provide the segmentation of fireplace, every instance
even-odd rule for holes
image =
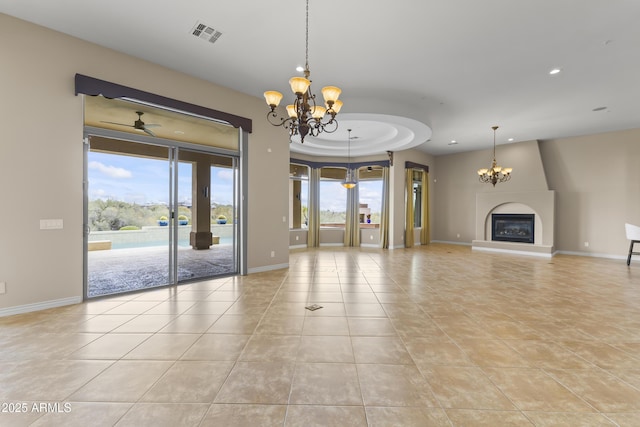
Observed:
[[[555,232],[555,200],[556,196],[554,191],[546,191],[508,192],[496,192],[492,191],[480,192],[476,194],[476,237],[472,242],[472,249],[480,251],[507,252],[552,258],[555,252],[554,240]],[[528,220],[533,219],[530,231],[531,238],[524,240],[528,243],[513,239],[495,238],[495,229],[493,215],[503,215],[506,214],[527,214]]]
[[[534,234],[535,214],[492,214],[492,241],[500,241],[526,243],[534,244]]]

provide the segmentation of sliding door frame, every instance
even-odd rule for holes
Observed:
[[[179,153],[180,149],[231,158],[234,166],[234,209],[238,210],[238,223],[234,225],[234,257],[236,274],[247,275],[247,200],[245,196],[248,188],[247,177],[247,158],[248,136],[242,128],[238,128],[239,147],[238,151],[142,135],[88,126],[84,126],[83,135],[83,251],[83,294],[84,300],[88,300],[88,243],[89,234],[88,213],[88,154],[90,150],[89,137],[94,136],[136,143],[167,147],[169,151],[170,179],[169,190],[170,210],[173,215],[177,209],[177,192]],[[177,252],[175,245],[177,233],[177,221],[173,221],[169,231],[170,259],[169,278],[171,283],[148,289],[155,289],[178,284],[177,275]]]

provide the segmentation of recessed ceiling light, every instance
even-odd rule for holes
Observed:
[[[514,138],[509,138],[508,141],[510,142],[514,141]]]
[[[598,107],[593,109],[592,111],[594,111],[594,112],[606,110],[608,108],[605,106],[601,106],[603,107]]]
[[[550,75],[554,75],[560,73],[561,71],[561,69],[559,68],[553,68],[555,69],[551,69],[549,72]]]
[[[296,71],[301,72],[305,71],[304,70],[304,67],[302,66],[297,66],[296,69]]]
[[[457,143],[457,141],[455,140],[451,140],[449,144],[448,142],[448,145],[456,145]]]

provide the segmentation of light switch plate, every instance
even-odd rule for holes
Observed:
[[[63,229],[63,220],[61,219],[41,219],[40,222],[40,229]]]
[[[5,294],[6,292],[6,283],[4,282],[0,282],[0,294]]]

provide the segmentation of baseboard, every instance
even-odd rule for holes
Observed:
[[[415,245],[412,246],[407,248],[404,244],[402,244],[390,247],[389,249],[409,249],[423,247],[427,247],[429,244],[434,243],[450,243],[448,242],[431,241],[427,244],[423,244],[419,242],[413,244]]]
[[[555,253],[565,255],[582,256],[599,258],[603,258],[617,260],[624,260],[626,263],[627,255],[617,255],[598,253],[594,253],[575,251],[558,251]],[[640,262],[640,259],[636,258],[635,261],[632,256],[631,261],[632,263],[636,262]]]
[[[497,249],[478,248],[474,246],[473,250],[488,251],[495,252],[510,253],[518,255],[526,255],[541,256],[545,258],[551,258],[556,255],[561,255],[584,256],[597,258],[601,258],[626,261],[628,255],[615,255],[603,253],[596,253],[576,251],[571,251],[557,250],[551,253],[539,254],[523,253],[520,251],[508,251]],[[471,243],[463,242],[432,240],[431,243],[436,243],[471,246]],[[631,263],[640,263],[640,256],[635,259],[632,256]]]
[[[371,248],[380,248],[380,245],[378,244],[373,244],[369,243],[371,244],[361,244],[360,247]]]
[[[305,244],[301,244],[303,245],[290,245],[289,248],[290,250],[295,249],[306,249],[308,246]]]
[[[430,244],[431,243],[435,243],[448,244],[454,245],[471,246],[471,243],[469,242],[451,241],[431,240]]]
[[[484,252],[502,253],[516,255],[530,256],[550,259],[558,252],[549,253],[535,252],[531,252],[516,250],[501,249],[497,248],[477,247],[472,248],[473,251]]]
[[[11,316],[11,315],[22,314],[37,311],[81,303],[83,300],[81,296],[75,296],[77,297],[72,297],[55,300],[45,301],[42,302],[17,306],[0,309],[0,317]]]
[[[278,264],[260,267],[253,268],[249,268],[248,271],[249,274],[264,272],[289,268],[289,263],[285,263],[281,264]]]

